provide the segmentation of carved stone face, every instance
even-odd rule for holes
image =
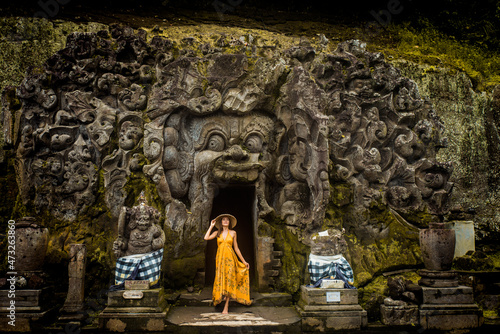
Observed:
[[[149,214],[146,212],[140,212],[137,217],[136,221],[137,225],[137,228],[142,231],[144,231],[148,229],[152,224],[151,218]]]
[[[105,146],[109,142],[111,133],[113,132],[114,126],[115,116],[111,114],[106,113],[98,113],[96,119],[93,123],[89,124],[87,128],[92,139],[101,147]]]
[[[226,116],[222,117],[214,116],[194,119],[189,122],[189,132],[194,134],[195,166],[200,166],[209,164],[213,165],[212,173],[216,182],[225,183],[248,183],[256,181],[261,170],[265,168],[269,158],[266,152],[274,122],[271,118],[263,115],[257,116]],[[199,167],[195,174],[200,173]]]
[[[143,135],[142,133],[142,129],[130,121],[127,121],[122,124],[119,136],[119,142],[120,148],[126,150],[130,150],[136,147]]]

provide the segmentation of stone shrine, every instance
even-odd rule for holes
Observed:
[[[445,228],[445,223],[431,223],[428,229],[421,229],[420,234],[420,241],[424,263],[426,269],[418,271],[422,278],[419,283],[422,287],[422,303],[419,308],[420,325],[425,329],[450,330],[462,330],[480,327],[483,322],[483,314],[474,301],[472,288],[458,285],[457,273],[450,270],[455,251],[455,230]]]
[[[144,194],[140,193],[139,204],[132,208],[122,207],[119,218],[118,237],[114,242],[113,247],[117,260],[115,279],[116,286],[122,289],[109,291],[107,306],[99,316],[99,325],[101,329],[113,331],[160,331],[164,329],[166,314],[168,310],[163,287],[158,287],[165,236],[163,231],[158,224],[160,215],[157,210],[147,205]]]
[[[326,332],[334,330],[350,330],[359,329],[367,325],[367,312],[358,304],[358,289],[352,289],[344,288],[345,283],[341,281],[343,288],[317,288],[305,286],[301,286],[301,294],[297,309],[302,319],[302,331],[309,332]],[[341,255],[346,252],[347,246],[341,231],[330,229],[313,235],[311,242],[311,254],[321,256]],[[314,283],[311,278],[311,283]]]

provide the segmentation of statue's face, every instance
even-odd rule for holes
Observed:
[[[124,122],[121,128],[119,136],[119,144],[122,149],[126,150],[130,150],[136,147],[143,135],[142,130],[138,126],[128,121]]]
[[[148,229],[152,224],[150,216],[145,212],[141,212],[137,217],[137,221],[136,219],[138,229],[143,231]]]
[[[233,116],[226,115],[222,116],[212,116],[194,119],[189,122],[190,131],[193,135],[195,152],[195,167],[213,163],[212,173],[216,182],[227,183],[231,182],[240,183],[250,183],[256,180],[261,170],[265,168],[269,159],[268,145],[274,125],[273,120],[264,115]]]

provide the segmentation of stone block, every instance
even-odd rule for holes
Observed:
[[[123,296],[126,291],[133,291],[131,290],[111,291],[108,295],[108,307],[119,308],[156,308],[164,303],[164,291],[162,287],[161,289],[140,290],[144,296],[140,299],[125,299]]]
[[[302,318],[302,331],[326,332],[334,330],[357,330],[367,325],[367,313],[358,303],[358,291],[354,289],[332,289],[310,288],[303,286],[301,288],[301,299],[296,307]]]
[[[483,323],[483,318],[482,311],[474,304],[458,305],[460,304],[450,305],[436,305],[422,304],[420,307],[420,324],[424,329],[439,330],[462,330],[480,327]]]
[[[332,289],[310,288],[303,286],[301,288],[301,299],[308,305],[330,305],[334,304],[347,305],[358,304],[358,291],[355,289]],[[334,297],[335,294],[340,296],[339,301],[328,301],[333,299],[328,297]]]
[[[422,287],[423,304],[473,304],[474,302],[473,293],[473,289],[469,287],[463,286],[459,286],[457,287],[446,287],[440,288]]]
[[[105,330],[115,332],[128,332],[135,331],[139,332],[148,331],[162,331],[165,329],[167,312],[142,313],[141,314],[131,313],[102,313],[99,317],[99,327]]]
[[[383,324],[390,326],[406,326],[417,325],[419,322],[419,309],[418,305],[414,305],[394,306],[380,305],[381,315],[381,319]]]
[[[158,289],[140,290],[131,290],[113,291],[108,294],[108,305],[99,316],[99,327],[106,330],[118,332],[131,331],[160,331],[164,330],[165,325],[167,301],[165,297],[163,288]],[[129,293],[134,291],[141,292],[144,296],[140,299],[127,299],[123,298],[123,293]]]

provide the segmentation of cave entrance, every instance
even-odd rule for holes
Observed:
[[[257,203],[254,186],[230,186],[229,187],[219,188],[219,192],[214,198],[210,220],[225,212],[231,214],[237,218],[237,224],[234,229],[237,233],[237,240],[239,248],[243,256],[250,266],[250,286],[256,286],[255,271],[255,240],[254,240],[257,215]],[[215,274],[215,260],[217,248],[217,240],[214,239],[207,242],[205,253],[206,264],[205,271],[205,286],[213,285]]]

